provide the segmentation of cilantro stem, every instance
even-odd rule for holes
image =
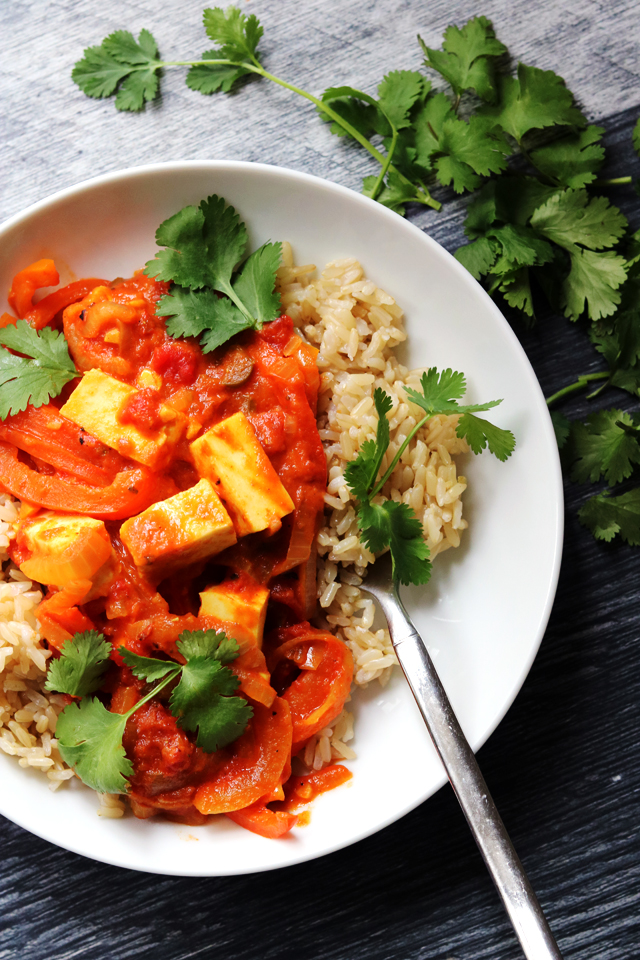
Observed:
[[[127,721],[137,709],[153,698],[170,682],[177,677],[181,669],[181,665],[176,662],[175,669],[171,669],[167,676],[162,679],[124,715]]]
[[[633,178],[630,176],[625,176],[621,177],[608,179],[597,179],[593,182],[593,186],[610,186],[630,184],[633,182]]]
[[[375,486],[370,495],[370,499],[373,499],[382,489],[393,472],[403,453],[411,440],[422,426],[430,419],[437,414],[434,412],[428,414],[418,422],[411,432],[407,436],[400,447],[387,470],[381,480]]]
[[[413,185],[390,161],[390,156],[386,157],[371,144],[371,142],[326,103],[308,92],[271,74],[263,68],[255,68],[255,72],[259,72],[262,76],[303,97],[311,102],[321,111],[341,126],[346,132],[366,149],[381,165],[386,166],[383,176],[389,171],[393,171],[405,185]],[[441,204],[432,198],[427,191],[423,191],[425,199],[415,196],[418,201],[437,210],[441,209]]]
[[[257,59],[252,57],[253,62],[245,61],[239,62],[226,59],[218,59],[191,61],[176,61],[159,63],[156,69],[163,67],[209,65],[227,65],[240,66],[257,75],[261,76],[306,99],[315,105],[317,109],[339,125],[374,157],[383,169],[371,194],[374,200],[379,191],[383,178],[390,170],[399,177],[403,184],[415,187],[390,161],[398,135],[394,127],[394,139],[386,157],[361,133],[326,103],[307,91],[276,76],[265,70]],[[429,191],[423,186],[412,199],[439,211],[442,205],[430,195]]]
[[[391,161],[396,145],[398,137],[398,132],[395,126],[392,123],[392,140],[384,162],[381,167],[378,177],[372,189],[368,195],[371,199],[375,200],[382,186],[385,177],[390,166]]]
[[[580,390],[585,388],[590,382],[598,380],[608,379],[611,374],[607,371],[602,371],[596,373],[581,375],[577,381],[563,388],[555,393],[547,399],[547,405],[550,407],[559,400]]]

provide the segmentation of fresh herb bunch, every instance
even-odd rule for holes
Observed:
[[[143,30],[137,43],[131,34],[120,30],[89,50],[73,70],[74,81],[91,97],[115,96],[118,110],[139,110],[158,93],[158,78],[165,67],[188,66],[187,85],[201,93],[230,92],[252,75],[266,78],[309,100],[334,134],[356,140],[379,164],[378,174],[364,178],[363,192],[404,216],[407,204],[418,203],[439,209],[442,204],[430,194],[433,187],[472,192],[464,228],[470,242],[455,253],[457,257],[493,296],[500,297],[527,322],[535,320],[535,304],[541,297],[571,320],[582,320],[607,369],[583,374],[547,399],[550,406],[598,381],[597,394],[609,384],[640,397],[640,233],[631,236],[625,216],[594,188],[632,183],[631,175],[603,181],[597,178],[605,158],[602,127],[588,123],[560,75],[521,63],[511,76],[507,52],[488,19],[479,15],[460,27],[447,27],[440,50],[431,48],[418,36],[429,76],[417,70],[395,70],[384,76],[375,96],[352,87],[334,86],[318,97],[271,74],[263,67],[258,47],[264,31],[256,17],[233,7],[204,10],[204,26],[215,46],[198,61],[161,61],[151,34]],[[583,483],[601,475],[611,485],[630,478],[635,464],[636,413],[628,424],[613,409],[574,425],[555,411],[553,417],[564,461],[572,478]],[[617,533],[629,543],[640,544],[640,487],[616,495],[598,494],[580,510],[580,518],[599,539],[611,540]],[[612,448],[634,453],[617,471],[607,461]],[[640,154],[640,119],[633,133],[634,148]],[[598,457],[600,470],[582,465]],[[432,88],[433,74],[445,91]]]
[[[407,504],[383,499],[380,495],[410,441],[429,419],[439,414],[460,414],[456,430],[458,437],[465,438],[476,455],[486,448],[502,461],[506,460],[515,449],[515,438],[510,431],[498,427],[475,415],[501,404],[501,399],[482,404],[462,405],[458,403],[466,391],[464,374],[447,369],[440,373],[432,367],[421,378],[422,392],[407,388],[407,398],[425,413],[404,440],[380,479],[379,474],[390,443],[390,429],[387,415],[392,407],[392,399],[380,388],[374,389],[374,401],[378,417],[376,440],[365,441],[356,459],[347,464],[345,474],[347,484],[358,501],[357,517],[363,543],[374,554],[389,548],[392,560],[393,580],[405,584],[424,584],[430,579],[431,565],[421,523],[413,510]]]
[[[186,663],[140,656],[120,646],[117,650],[135,675],[153,686],[126,714],[111,713],[98,698],[89,696],[99,689],[110,661],[111,646],[102,635],[94,630],[77,634],[63,645],[60,658],[51,662],[44,689],[80,698],[60,712],[56,732],[61,756],[87,785],[100,792],[127,793],[128,779],[133,773],[133,765],[126,755],[122,742],[127,721],[140,707],[155,697],[170,683],[176,683],[167,703],[179,726],[188,731],[197,732],[196,744],[206,752],[213,752],[237,739],[245,729],[254,711],[244,698],[233,696],[240,682],[228,666],[239,654],[238,642],[215,630],[182,632],[176,646]]]
[[[157,316],[167,317],[167,332],[174,337],[199,336],[203,352],[210,352],[244,329],[262,329],[263,324],[277,318],[281,313],[280,295],[275,291],[276,273],[281,261],[281,243],[266,243],[248,257],[238,270],[237,266],[245,253],[248,240],[247,230],[234,208],[222,198],[212,195],[197,206],[187,206],[161,224],[156,233],[157,243],[165,248],[146,264],[145,272],[148,276],[173,283],[170,294],[161,298],[156,307]]]

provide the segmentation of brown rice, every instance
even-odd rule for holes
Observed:
[[[314,279],[315,265],[295,266],[290,246],[285,244],[279,278],[283,308],[303,335],[319,349],[318,365],[322,375],[318,423],[327,458],[328,472],[325,519],[318,538],[318,601],[329,625],[350,647],[355,663],[354,685],[362,687],[374,679],[385,685],[397,660],[386,628],[374,629],[374,603],[358,589],[374,556],[360,543],[353,497],[344,479],[345,465],[356,457],[364,440],[375,438],[378,421],[373,399],[374,388],[380,387],[393,399],[390,419],[391,441],[382,466],[386,469],[423,412],[407,400],[406,386],[418,389],[423,369],[409,371],[394,357],[393,349],[406,339],[402,310],[391,296],[366,279],[362,266],[352,257],[328,263],[319,278]],[[432,557],[460,543],[460,534],[468,526],[462,515],[462,494],[466,488],[466,478],[458,474],[452,457],[468,451],[467,442],[456,437],[457,416],[437,416],[428,421],[410,442],[382,492],[382,497],[408,503],[420,518]],[[334,724],[307,745],[305,760],[317,769],[330,759],[349,759],[356,755],[346,742],[353,737],[353,717],[346,709]]]

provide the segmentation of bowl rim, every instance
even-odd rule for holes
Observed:
[[[484,301],[506,336],[521,354],[530,381],[529,386],[538,406],[547,414],[542,419],[547,440],[552,439],[555,446],[555,435],[544,396],[528,356],[505,317],[484,289],[451,253],[420,227],[377,202],[345,186],[302,171],[260,162],[232,160],[172,160],[137,165],[87,178],[44,197],[0,223],[0,240],[15,228],[27,223],[33,217],[69,200],[103,186],[165,173],[183,173],[191,171],[215,172],[225,170],[255,174],[308,184],[334,195],[344,196],[364,207],[375,208],[378,215],[428,246],[434,255],[448,259],[460,282]],[[537,636],[498,714],[481,736],[470,742],[475,753],[489,738],[511,707],[529,672],[542,642],[549,620],[558,585],[562,556],[564,525],[564,499],[562,475],[559,454],[549,465],[552,474],[550,482],[555,491],[555,535],[546,596],[540,612]],[[439,781],[421,797],[404,805],[397,812],[381,821],[375,827],[362,829],[351,838],[328,845],[325,849],[310,853],[302,852],[287,862],[217,873],[173,870],[168,872],[142,867],[123,867],[170,876],[226,876],[260,872],[292,866],[342,849],[378,832],[403,817],[438,791],[448,781],[443,771]],[[32,833],[54,843],[46,834],[15,819],[16,823]],[[63,849],[96,858],[70,843]],[[109,859],[108,852],[99,861],[121,867],[122,863],[115,859]]]

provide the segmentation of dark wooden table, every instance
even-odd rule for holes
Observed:
[[[238,960],[323,960],[514,960],[521,954],[449,787],[378,835],[319,861],[253,877],[192,880],[143,875],[95,863],[53,847],[6,821],[0,822],[0,959],[40,960],[223,957]],[[640,645],[640,549],[596,543],[575,518],[586,489],[568,484],[564,559],[556,602],[539,655],[513,707],[478,756],[484,773],[568,960],[631,960],[640,954]],[[193,0],[138,1],[60,0],[44,3],[4,0],[0,10],[3,153],[0,215],[7,216],[65,186],[106,171],[150,161],[195,158],[259,160],[302,169],[358,189],[361,177],[372,171],[362,152],[331,136],[304,102],[266,84],[253,84],[231,98],[205,99],[187,89],[179,72],[165,78],[163,99],[139,116],[117,114],[110,102],[86,100],[69,81],[70,68],[84,47],[117,28],[152,29],[167,60],[199,55],[208,46],[200,24],[201,5]],[[242,0],[243,8],[260,16],[267,30],[263,47],[270,69],[316,92],[341,81],[372,90],[387,69],[419,67],[416,31],[437,47],[445,26],[483,12],[516,58],[562,73],[590,118],[608,128],[609,176],[638,171],[629,136],[639,111],[640,32],[635,2],[506,2],[363,0],[346,4],[337,0]],[[513,324],[547,395],[598,365],[582,329],[558,317],[542,316],[534,330]],[[441,214],[412,211],[411,218],[452,251],[461,242],[464,201],[448,202]],[[640,202],[628,187],[610,194],[638,229]],[[583,416],[592,407],[579,397],[565,411]],[[622,394],[607,400],[631,410],[631,398]]]

